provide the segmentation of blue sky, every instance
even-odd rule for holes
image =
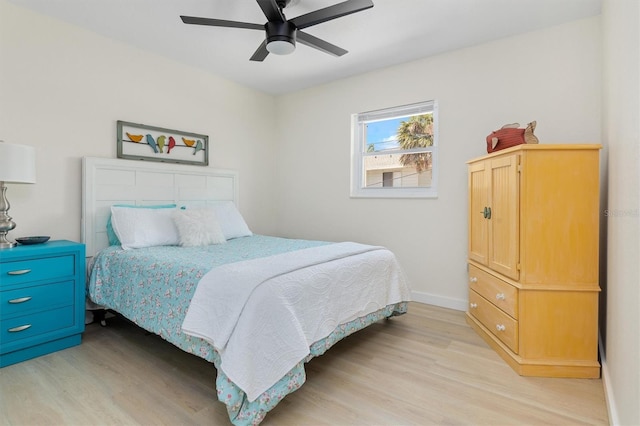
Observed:
[[[366,145],[374,144],[376,151],[397,147],[397,130],[401,121],[407,118],[398,118],[396,119],[392,119],[367,123],[366,140]]]

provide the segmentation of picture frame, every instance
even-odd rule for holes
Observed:
[[[209,166],[209,139],[206,135],[141,124],[117,120],[117,158],[162,162]]]

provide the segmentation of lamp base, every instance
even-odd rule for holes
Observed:
[[[15,247],[17,244],[17,242],[7,240],[6,236],[7,232],[8,231],[0,230],[0,250],[3,249]]]
[[[6,236],[9,231],[13,230],[16,226],[15,222],[13,222],[11,217],[7,214],[10,207],[9,201],[6,197],[6,192],[7,188],[4,181],[0,181],[0,249],[10,248],[15,247],[18,243],[7,240]]]
[[[16,242],[4,241],[0,241],[0,250],[10,248],[17,246],[17,244]]]

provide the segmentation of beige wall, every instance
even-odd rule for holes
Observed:
[[[603,225],[607,232],[606,246],[603,251],[607,261],[606,280],[602,283],[606,290],[606,317],[604,333],[606,346],[603,374],[610,406],[612,424],[627,425],[640,425],[640,419],[640,203],[640,3],[636,0],[604,0],[602,17],[604,48],[603,141],[606,145],[608,159],[607,168],[607,192],[606,209],[609,214],[603,216]]]
[[[254,230],[263,233],[273,232],[275,219],[273,158],[274,146],[274,98],[203,72],[31,12],[0,0],[0,140],[34,146],[37,150],[37,183],[33,185],[12,185],[8,190],[12,216],[17,224],[11,236],[50,235],[54,238],[79,240],[81,205],[81,156],[116,157],[116,120],[122,120],[210,135],[210,167],[239,169],[240,175],[240,209]]]
[[[406,271],[418,300],[461,309],[466,309],[467,191],[466,161],[486,153],[485,135],[507,123],[538,120],[536,133],[542,143],[565,142],[599,142],[601,105],[600,21],[597,17],[432,57],[283,96],[278,98],[279,142],[277,160],[279,197],[278,232],[287,236],[317,239],[351,240],[387,246],[397,254]],[[418,102],[433,99],[439,102],[439,195],[438,199],[349,199],[350,153],[350,114]]]

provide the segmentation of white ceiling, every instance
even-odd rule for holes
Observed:
[[[211,72],[240,84],[273,94],[289,92],[400,63],[509,36],[600,14],[601,0],[374,0],[374,8],[310,27],[304,31],[350,51],[342,57],[335,57],[300,44],[292,55],[285,56],[269,55],[263,63],[248,60],[264,38],[264,32],[244,29],[209,27],[183,24],[178,15],[198,16],[263,24],[266,20],[255,0],[8,0],[13,3],[62,20],[100,34]],[[288,19],[338,3],[342,0],[293,0],[285,10]]]

